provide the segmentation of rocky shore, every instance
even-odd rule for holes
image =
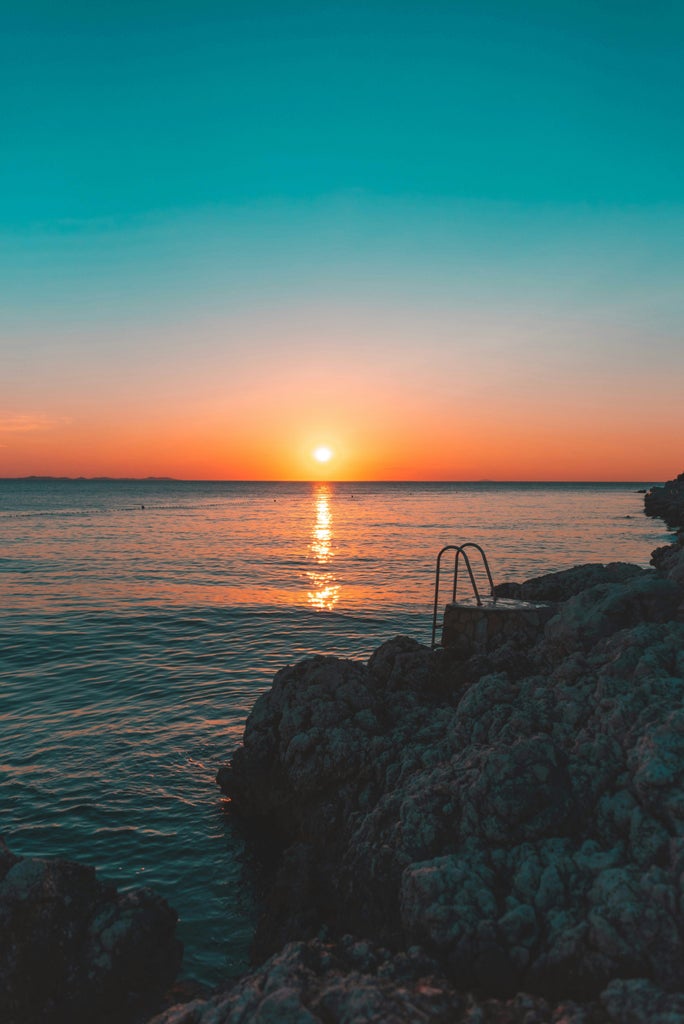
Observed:
[[[501,589],[506,596],[551,603],[553,612],[539,636],[506,637],[486,651],[432,650],[404,636],[389,640],[365,664],[328,657],[313,658],[277,673],[270,691],[258,700],[246,726],[243,743],[217,777],[235,812],[269,830],[283,847],[268,889],[254,947],[260,967],[223,994],[166,1011],[155,1024],[234,1024],[241,1022],[441,1021],[588,1024],[669,1024],[684,1021],[684,550],[679,542],[656,553],[652,570],[623,565],[585,566]]]
[[[155,1024],[401,1024],[672,1024],[684,1022],[684,549],[680,538],[654,553],[650,570],[618,563],[586,566],[499,588],[502,597],[550,605],[539,632],[502,633],[485,649],[456,646],[433,650],[405,636],[387,641],[364,663],[329,657],[314,657],[279,672],[248,718],[243,743],[219,772],[217,781],[239,815],[267,837],[272,855],[263,869],[263,910],[254,942],[254,971],[212,996],[172,1005],[153,1018]],[[175,975],[180,958],[172,910],[148,889],[122,896],[97,880],[92,869],[62,862],[21,860],[0,845],[0,1017],[11,1024],[95,1021],[104,1024],[144,1020]],[[684,522],[682,488],[667,486],[669,525]]]
[[[684,473],[680,473],[674,480],[668,481],[663,487],[654,487],[645,494],[644,502],[646,515],[662,518],[670,529],[684,529]]]

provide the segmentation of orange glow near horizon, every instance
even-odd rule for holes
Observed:
[[[566,372],[562,353],[545,365],[517,363],[501,358],[494,335],[466,337],[428,361],[421,347],[419,330],[445,331],[442,324],[428,319],[412,327],[392,322],[385,330],[330,333],[326,349],[312,359],[320,333],[313,330],[299,340],[298,359],[289,350],[270,355],[267,373],[262,359],[268,341],[244,329],[246,353],[234,371],[231,364],[199,366],[177,338],[177,360],[162,371],[157,363],[99,378],[96,386],[81,387],[51,355],[45,361],[51,387],[17,394],[13,408],[0,409],[0,478],[31,475],[136,477],[165,476],[182,479],[355,481],[374,480],[585,480],[657,482],[681,472],[681,406],[676,374],[664,380],[660,367],[636,363],[615,376],[613,363],[592,375]],[[638,396],[658,395],[658,401],[640,403]]]
[[[352,430],[335,422],[335,457],[325,462],[312,458],[311,429],[274,431],[272,423],[244,426],[235,419],[205,424],[191,419],[160,424],[135,416],[133,422],[99,424],[91,418],[0,438],[0,477],[36,475],[137,477],[164,476],[182,479],[345,480],[614,480],[655,481],[667,479],[680,471],[681,452],[675,450],[671,432],[661,435],[657,428],[657,408],[647,430],[638,420],[618,422],[608,431],[600,423],[563,421],[564,414],[501,416],[487,421],[470,411],[424,411],[417,425],[415,416],[402,419],[399,400],[394,408],[389,403],[361,424],[357,415]]]

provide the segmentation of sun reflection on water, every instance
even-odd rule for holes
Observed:
[[[332,611],[340,599],[341,586],[337,582],[330,565],[334,556],[332,541],[333,518],[330,501],[330,488],[324,484],[315,487],[314,495],[314,510],[315,514],[309,550],[317,565],[306,573],[312,589],[307,591],[307,600],[310,606],[318,610]]]

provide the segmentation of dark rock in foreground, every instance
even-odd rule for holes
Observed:
[[[115,1021],[136,1007],[147,1006],[150,1013],[159,1002],[156,997],[173,982],[180,963],[181,947],[175,936],[176,914],[160,896],[145,888],[120,895],[114,887],[98,880],[93,868],[63,860],[23,859],[12,854],[0,839],[0,1019],[5,1024],[47,1024]]]
[[[292,939],[307,940],[262,969],[262,982],[276,970],[281,983],[306,1009],[292,1010],[291,1020],[453,1020],[676,1021],[684,1005],[684,716],[684,552],[677,545],[661,556],[659,571],[623,567],[583,567],[533,583],[534,597],[559,601],[557,612],[535,643],[506,644],[487,654],[464,658],[400,637],[383,645],[366,664],[318,657],[277,673],[271,690],[257,701],[232,762],[219,772],[219,781],[238,811],[276,827],[287,846],[256,941],[261,956]],[[343,967],[317,982],[303,981],[309,956],[325,956],[314,937],[322,926],[338,937],[348,932],[395,950],[391,963],[413,951],[434,959],[445,1010],[403,1007],[355,1018],[345,1003],[323,1013],[317,1001],[326,984],[345,986]],[[462,993],[471,990],[490,1000],[485,1016],[462,1016]],[[510,1001],[517,991],[533,992],[529,1018],[515,1016]],[[573,1012],[553,1017],[543,1002],[576,1001]],[[235,1021],[232,994],[215,1021]],[[394,995],[374,991],[368,1007]]]
[[[680,473],[678,477],[666,483],[661,487],[654,487],[644,495],[644,510],[647,515],[655,517],[662,518],[670,529],[684,528],[684,473]]]
[[[335,945],[316,940],[306,943],[292,943],[235,986],[209,1000],[197,1000],[161,1014],[151,1024],[287,1024],[329,1024],[335,1022],[374,1024],[399,1024],[404,1021],[431,1024],[543,1024],[602,1024],[610,1019],[599,1002],[584,1007],[567,1000],[557,1004],[521,993],[508,1000],[487,1000],[457,992],[439,973],[437,964],[417,949],[394,955],[367,942],[355,942],[348,937]],[[623,993],[615,993],[615,999],[624,999]]]

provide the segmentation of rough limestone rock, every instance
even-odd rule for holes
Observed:
[[[631,979],[613,981],[602,994],[601,1001],[608,1012],[611,1020],[624,1024],[680,1024],[684,1019],[684,993],[667,993],[644,979]]]
[[[682,575],[684,552],[674,551],[653,571],[630,566],[585,567],[535,582],[534,598],[559,601],[557,611],[534,644],[464,659],[431,650],[404,636],[385,643],[366,664],[316,657],[277,674],[272,690],[259,699],[232,762],[219,772],[219,782],[240,812],[276,826],[287,848],[256,943],[261,955],[290,939],[304,940],[302,958],[322,924],[337,936],[350,932],[398,951],[419,948],[434,960],[453,993],[473,990],[503,1006],[520,990],[549,1001],[574,1000],[577,1006],[565,1020],[647,1021],[645,992],[656,992],[663,1023],[676,1009],[684,984],[684,595]],[[316,1005],[306,1002],[306,1012],[292,1010],[291,1020],[318,1020]],[[341,1010],[324,1020],[357,1020]],[[426,1020],[417,1013],[383,1019]],[[459,1020],[454,1002],[444,1020]]]
[[[503,583],[494,588],[498,597],[508,597],[524,601],[557,603],[565,601],[595,585],[603,584],[624,583],[647,572],[638,566],[627,563],[615,562],[607,564],[592,563],[576,566],[569,569],[533,578],[522,583]]]
[[[546,631],[546,645],[555,659],[560,655],[567,655],[580,650],[587,651],[596,645],[601,639],[609,637],[619,630],[638,626],[645,622],[666,622],[674,616],[682,595],[681,587],[672,579],[652,574],[646,574],[631,581],[629,586],[617,584],[600,584],[578,594],[565,604],[561,613],[549,622]]]
[[[647,515],[662,518],[670,529],[684,528],[684,473],[680,473],[674,480],[666,482],[662,487],[654,487],[644,495],[644,510]]]
[[[14,856],[0,839],[0,1018],[4,1024],[54,1024],[98,1021],[103,1024],[137,1004],[154,1004],[156,996],[173,982],[180,963],[181,947],[175,936],[176,914],[161,897],[146,888],[119,895],[114,887],[98,880],[93,868],[63,860],[26,859]]]
[[[684,588],[684,529],[678,535],[674,543],[659,548],[652,552],[651,562],[662,574]]]

